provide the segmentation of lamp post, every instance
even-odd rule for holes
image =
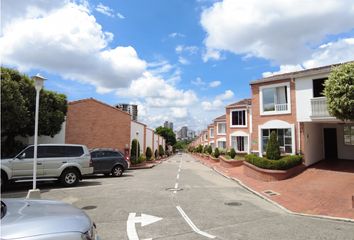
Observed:
[[[136,131],[136,141],[137,139],[136,144],[136,163],[138,160],[138,156],[139,148],[138,145],[139,147],[139,142],[138,137],[139,133],[140,132]]]
[[[27,198],[40,198],[40,193],[39,189],[36,188],[37,170],[37,157],[38,137],[38,128],[39,108],[39,100],[40,92],[43,87],[45,78],[37,74],[37,75],[32,77],[35,83],[36,94],[35,113],[35,122],[34,143],[34,147],[33,168],[33,189],[28,192]]]

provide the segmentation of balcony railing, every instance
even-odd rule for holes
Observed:
[[[327,107],[327,102],[325,97],[317,97],[319,98],[315,98],[311,99],[311,110],[312,108],[311,117],[319,118],[317,117],[332,117],[329,113]]]
[[[287,111],[288,109],[288,104],[286,103],[282,104],[275,104],[275,110],[278,111]]]

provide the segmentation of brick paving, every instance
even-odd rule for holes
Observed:
[[[208,166],[213,167],[227,176],[235,178],[239,180],[244,184],[264,196],[278,203],[293,212],[309,214],[354,219],[354,210],[352,200],[354,193],[354,161],[338,161],[331,164],[323,161],[308,168],[300,174],[292,178],[286,180],[271,182],[264,182],[248,177],[243,174],[243,166],[230,168],[223,168],[220,163],[212,160],[207,160],[200,157],[194,156]],[[280,194],[271,196],[263,192],[269,190]]]

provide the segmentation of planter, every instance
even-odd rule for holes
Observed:
[[[220,158],[220,162],[222,167],[228,168],[237,167],[243,165],[243,162],[245,161],[241,160],[227,159],[221,156],[218,158]]]
[[[214,161],[217,162],[219,162],[219,158],[216,158],[212,156],[209,157],[209,158]]]
[[[279,170],[265,169],[259,168],[245,161],[244,160],[243,166],[244,164],[244,173],[245,175],[261,181],[269,182],[272,181],[278,181],[287,179],[299,174],[300,173],[307,167],[301,164],[287,170]]]

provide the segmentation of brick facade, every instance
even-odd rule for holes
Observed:
[[[68,109],[66,123],[66,131],[65,142],[72,144],[83,144],[90,148],[114,148],[123,151],[126,146],[130,147],[131,115],[111,106],[91,98],[68,103]]]

